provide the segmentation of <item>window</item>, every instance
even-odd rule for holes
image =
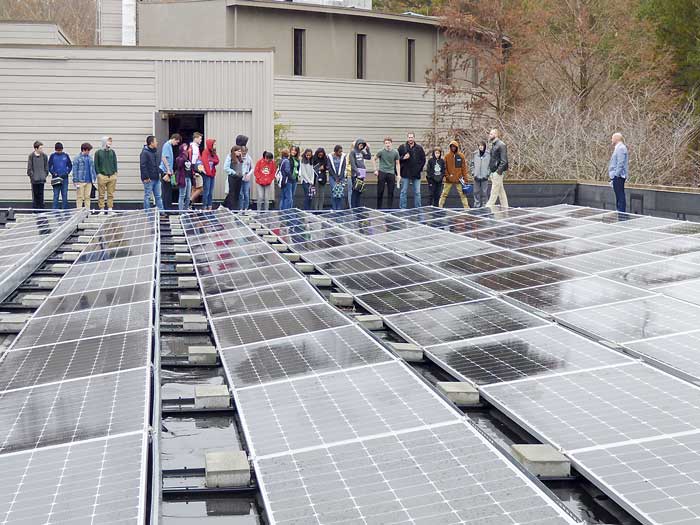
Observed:
[[[303,76],[305,73],[305,29],[295,29],[293,31],[293,75],[298,76]]]
[[[407,82],[415,82],[415,39],[407,39]]]
[[[356,34],[356,79],[366,79],[366,42],[367,38],[365,34]]]

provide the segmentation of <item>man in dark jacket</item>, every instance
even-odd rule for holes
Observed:
[[[426,158],[424,150],[421,145],[415,143],[415,134],[411,132],[407,136],[407,142],[399,147],[401,184],[400,195],[400,208],[405,209],[408,207],[408,189],[410,184],[413,188],[414,200],[414,207],[421,207],[421,174],[426,162]]]
[[[491,144],[490,155],[489,170],[491,174],[492,187],[491,188],[491,195],[486,205],[488,207],[496,206],[496,201],[500,200],[500,206],[504,208],[508,208],[508,200],[503,184],[504,174],[508,169],[508,165],[507,148],[504,142],[500,140],[498,129],[492,129],[489,134],[489,140]]]
[[[155,136],[149,135],[146,139],[146,144],[143,148],[140,155],[140,173],[142,182],[144,186],[144,209],[150,209],[150,204],[151,194],[155,199],[157,208],[162,211],[164,208],[161,193],[159,166],[157,154],[157,140]]]
[[[59,196],[62,202],[61,209],[68,209],[68,191],[69,181],[68,177],[72,169],[72,162],[70,156],[64,152],[62,142],[56,142],[54,151],[49,158],[48,165],[49,172],[52,176],[51,182],[53,189],[53,209],[59,209]]]
[[[35,141],[33,145],[34,148],[33,152],[29,154],[27,168],[27,172],[32,188],[32,209],[44,209],[44,186],[46,179],[49,174],[48,165],[48,157],[43,151],[43,143],[39,141]]]

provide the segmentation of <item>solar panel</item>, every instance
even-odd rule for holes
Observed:
[[[418,260],[430,263],[437,262],[445,260],[497,251],[499,249],[486,242],[474,240],[468,240],[462,242],[448,245],[444,245],[437,247],[431,247],[410,251],[410,256]]]
[[[568,237],[562,234],[546,232],[535,232],[490,240],[491,243],[502,248],[511,249],[515,249],[567,239]]]
[[[458,235],[450,233],[437,231],[439,232],[433,234],[416,238],[406,239],[391,242],[383,243],[388,248],[402,252],[408,252],[414,250],[423,249],[427,247],[431,247],[435,248],[443,245],[452,244],[456,242],[461,242],[465,239]]]
[[[255,314],[216,319],[213,323],[221,348],[227,348],[255,342],[264,341],[347,325],[350,321],[334,308],[324,304],[319,305],[298,307],[270,312],[260,312]]]
[[[336,278],[336,283],[350,293],[358,294],[359,293],[396,288],[412,284],[442,279],[445,275],[417,264],[396,268],[389,268],[367,272],[342,276]]]
[[[246,388],[237,391],[237,405],[242,414],[249,434],[252,453],[257,456],[290,452],[295,450],[429,425],[454,421],[457,414],[400,362],[392,362],[318,376]]]
[[[273,523],[297,522],[306,524],[343,523],[433,523],[558,525],[572,522],[526,478],[494,451],[492,446],[463,423],[391,435],[255,461],[263,481],[263,495]]]
[[[655,228],[654,231],[668,234],[681,235],[693,235],[700,234],[700,223],[683,221],[681,222],[675,222],[671,224],[666,225]]]
[[[625,231],[597,236],[595,239],[596,242],[607,244],[617,247],[643,243],[658,240],[669,239],[670,235],[650,230],[634,230],[628,229]]]
[[[491,385],[482,387],[481,393],[540,438],[569,452],[634,440],[658,437],[678,432],[700,431],[700,399],[695,386],[643,364],[634,363],[599,369]]]
[[[546,260],[556,259],[583,254],[607,249],[609,247],[604,244],[585,239],[572,239],[533,246],[517,250],[518,253],[539,259]]]
[[[671,257],[692,252],[700,251],[700,237],[674,237],[664,240],[659,240],[635,245],[628,247],[632,250],[654,255],[658,255],[662,257]]]
[[[684,281],[679,283],[657,288],[654,291],[668,296],[695,304],[700,306],[700,280],[694,280],[692,281]]]
[[[226,317],[245,313],[249,314],[261,311],[304,305],[323,303],[323,298],[315,292],[309,284],[301,278],[295,281],[262,288],[252,288],[238,292],[227,293],[207,297],[206,301],[210,314],[213,318],[220,317]]]
[[[560,234],[578,238],[586,238],[612,234],[616,233],[634,231],[629,228],[624,228],[619,226],[588,221],[582,221],[585,225],[562,228],[555,231]]]
[[[607,213],[605,210],[595,208],[579,207],[575,206],[570,209],[566,209],[559,211],[551,211],[552,214],[574,218],[586,218]]]
[[[302,334],[284,339],[247,345],[225,350],[222,355],[235,388],[241,388],[273,381],[291,379],[297,377],[317,374],[392,360],[392,356],[362,330],[355,326],[346,326],[338,328]]]
[[[674,283],[700,278],[700,265],[696,265],[691,263],[672,260],[663,261],[602,273],[601,276],[643,288],[653,288]]]
[[[507,225],[502,225],[492,228],[482,229],[473,232],[465,233],[465,236],[481,240],[489,241],[489,240],[518,235],[530,233],[534,231],[532,229],[518,225],[506,224]]]
[[[239,291],[251,288],[256,288],[285,282],[298,279],[301,275],[286,263],[282,262],[273,266],[268,266],[264,268],[240,271],[201,278],[200,284],[205,294],[208,295],[233,291]]]
[[[498,269],[509,268],[534,263],[538,260],[507,250],[499,250],[479,255],[462,257],[440,262],[436,265],[450,273],[458,275],[469,275],[493,271]]]
[[[266,267],[280,263],[280,258],[277,252],[266,252],[266,253],[233,259],[229,259],[202,263],[196,265],[198,274],[202,277],[236,272],[243,270],[249,270]]]
[[[305,253],[303,258],[307,261],[315,264],[352,258],[386,252],[389,250],[373,242],[362,242],[354,244],[315,252]]]
[[[664,260],[660,257],[642,253],[630,249],[622,248],[612,249],[581,255],[559,259],[556,261],[557,265],[589,273],[597,273],[619,268],[629,267],[651,262]]]
[[[528,226],[535,223],[539,223],[545,221],[550,221],[558,218],[553,215],[545,213],[539,213],[535,212],[524,215],[514,217],[506,218],[505,222],[524,226]]]
[[[334,276],[345,275],[353,273],[364,272],[385,268],[403,266],[414,263],[414,261],[403,256],[388,252],[378,254],[323,263],[316,266],[319,270],[329,275]]]
[[[459,303],[487,298],[486,294],[452,279],[440,280],[423,284],[419,284],[359,295],[356,300],[379,315],[388,315]]]
[[[544,230],[548,231],[569,229],[587,225],[588,223],[584,220],[568,218],[560,218],[529,224],[529,227],[539,230]]]
[[[63,284],[63,280],[81,277],[104,273],[112,273],[147,266],[152,267],[153,255],[151,254],[117,259],[115,259],[88,264],[71,265],[68,269],[59,285]]]
[[[511,381],[531,377],[536,377],[631,362],[631,359],[560,327],[551,325],[542,327],[501,334],[433,347],[429,351],[430,355],[446,369],[467,381],[481,385]]]
[[[71,445],[33,450],[24,453],[0,455],[0,468],[3,473],[3,484],[0,488],[0,519],[2,523],[50,524],[71,522],[108,524],[141,523],[146,519],[144,515],[145,498],[142,488],[145,482],[145,471],[142,467],[146,460],[143,432],[124,436],[77,443]]]
[[[642,216],[621,212],[614,211],[601,214],[596,214],[586,218],[586,220],[605,223],[607,224],[622,223],[627,223],[639,220]],[[634,227],[633,223],[631,226]]]
[[[148,243],[135,246],[130,246],[118,248],[87,252],[84,251],[75,262],[75,264],[84,264],[101,261],[106,261],[121,258],[142,255],[153,254],[155,250],[155,247],[153,243]]]
[[[700,307],[662,296],[654,296],[630,301],[572,311],[556,315],[558,319],[575,328],[583,330],[603,339],[619,343],[694,330],[700,325]]]
[[[34,314],[36,318],[45,316],[56,315],[92,309],[144,301],[149,300],[153,294],[149,286],[136,285],[132,284],[118,287],[106,288],[68,295],[56,296],[50,296],[38,309]]]
[[[92,291],[98,291],[104,289],[117,287],[126,284],[136,283],[147,289],[150,289],[150,285],[153,281],[153,265],[149,265],[130,269],[111,272],[100,272],[98,268],[94,268],[95,273],[73,278],[63,278],[54,289],[52,293],[52,297],[80,294]]]
[[[525,289],[507,293],[505,296],[547,313],[556,313],[588,307],[601,305],[648,296],[649,292],[636,288],[598,277],[589,277]]]
[[[665,336],[638,341],[625,343],[625,347],[637,353],[662,362],[689,376],[700,379],[700,361],[698,357],[698,350],[700,346],[700,332],[695,331],[669,336]]]
[[[530,265],[476,275],[466,278],[468,282],[496,291],[501,292],[533,287],[584,277],[583,273],[550,263],[539,263]]]
[[[385,322],[414,342],[421,346],[428,346],[528,328],[547,324],[544,320],[496,299],[489,299],[468,303],[442,307],[416,312],[399,314],[386,317]]]

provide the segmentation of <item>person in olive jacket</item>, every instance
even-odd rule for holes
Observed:
[[[466,183],[468,174],[465,156],[459,150],[459,143],[454,139],[450,144],[450,150],[445,156],[445,181],[444,188],[440,197],[439,203],[439,207],[444,207],[444,204],[453,186],[456,186],[457,192],[465,209],[469,207],[468,201],[462,189],[462,184]]]

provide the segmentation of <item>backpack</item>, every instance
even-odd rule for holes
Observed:
[[[345,182],[343,181],[344,182],[339,182],[334,185],[331,190],[331,197],[334,198],[343,198],[345,195]]]
[[[281,188],[282,186],[282,181],[281,164],[280,162],[280,166],[277,167],[277,171],[276,171],[274,179],[277,184],[277,186]]]

